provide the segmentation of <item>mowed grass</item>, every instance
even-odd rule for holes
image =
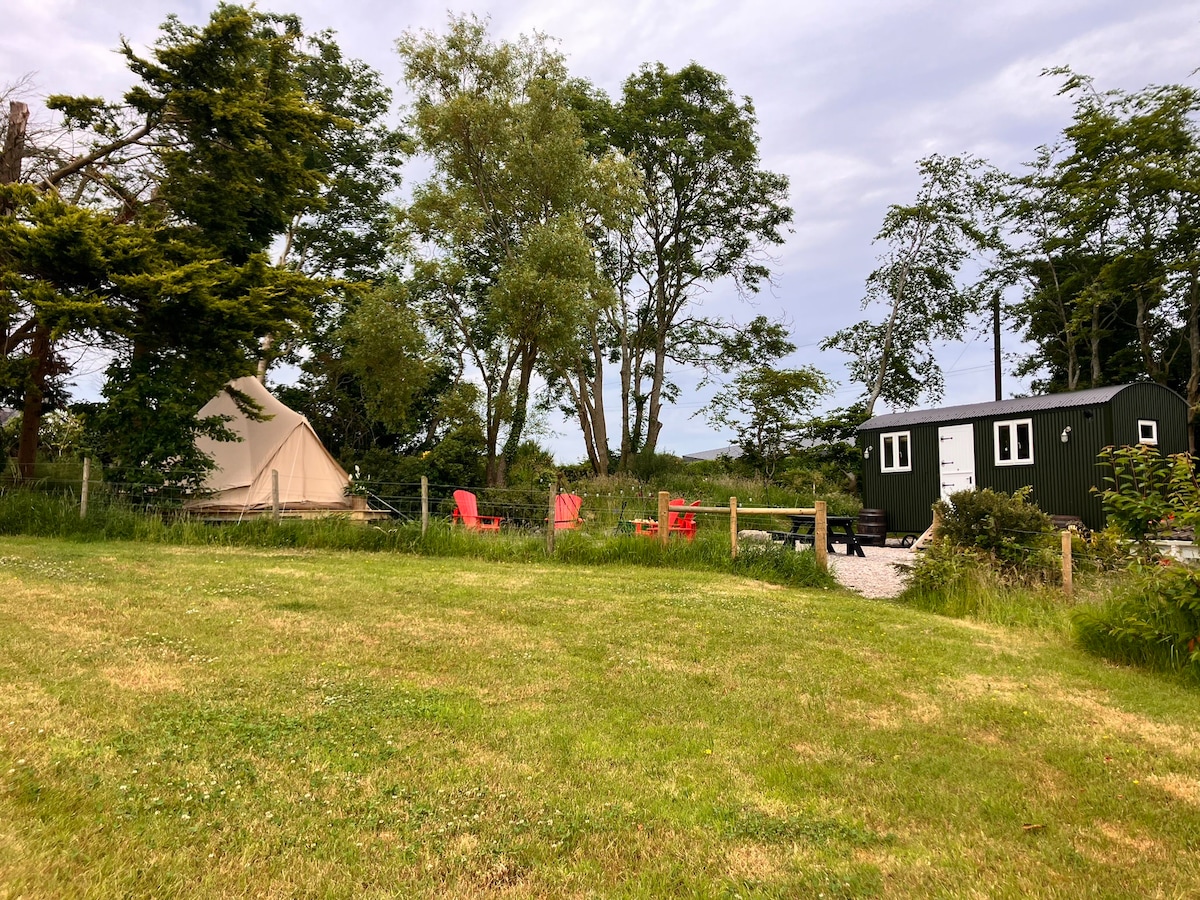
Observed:
[[[0,897],[1170,897],[1200,895],[1200,693],[1159,677],[1104,665],[1048,634],[969,624],[831,591],[800,591],[728,576],[638,567],[504,563],[391,555],[5,539],[0,542]]]

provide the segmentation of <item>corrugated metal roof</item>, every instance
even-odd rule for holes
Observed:
[[[859,426],[859,431],[875,430],[1001,415],[1011,415],[1062,408],[1086,406],[1106,403],[1130,385],[1117,385],[1064,393],[1050,394],[1031,397],[888,414],[874,416]]]
[[[731,459],[737,459],[741,457],[743,452],[741,447],[737,445],[729,445],[724,447],[712,450],[695,452],[690,454],[683,455],[682,459],[689,462],[710,461],[714,461],[722,457],[727,457]]]

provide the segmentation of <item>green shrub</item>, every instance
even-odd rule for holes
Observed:
[[[1054,587],[1061,582],[1061,551],[1050,518],[1030,502],[1027,488],[1010,495],[989,489],[959,492],[936,505],[942,523],[936,539],[914,562],[909,571],[907,587],[898,600],[904,604],[945,615],[976,618],[1001,624],[1063,624],[1061,595]]]
[[[1140,444],[1119,448],[1108,447],[1100,453],[1100,463],[1111,472],[1104,479],[1108,486],[1099,493],[1110,524],[1130,539],[1143,545],[1143,553],[1149,552],[1146,543],[1180,528],[1195,529],[1200,523],[1200,482],[1197,478],[1194,459],[1186,453],[1162,457],[1155,447]]]
[[[1053,547],[1054,528],[1051,519],[1029,500],[1030,489],[1022,488],[1010,495],[990,489],[968,490],[953,494],[948,501],[939,501],[935,506],[942,519],[940,539],[958,547],[979,550],[992,555],[1003,566],[1018,572],[1032,568],[1039,576],[1044,568],[1043,553]]]
[[[1085,649],[1117,662],[1141,665],[1163,670],[1185,672],[1194,677],[1200,676],[1200,570],[1165,560],[1159,563],[1137,564],[1130,570],[1130,576],[1112,599],[1100,605],[1078,607],[1072,615],[1076,638]]]

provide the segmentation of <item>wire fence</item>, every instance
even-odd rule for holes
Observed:
[[[146,470],[91,466],[85,486],[83,468],[77,460],[42,464],[35,480],[0,480],[0,492],[33,491],[60,496],[95,509],[112,503],[134,507],[149,515],[166,517],[185,516],[225,520],[239,520],[274,514],[289,516],[355,510],[372,513],[370,518],[420,522],[426,513],[431,522],[451,522],[456,508],[455,491],[467,490],[476,497],[479,515],[499,517],[505,530],[543,530],[550,514],[551,485],[527,485],[501,488],[415,482],[393,482],[352,478],[348,481],[289,471],[279,471],[277,485],[268,477],[229,493],[201,491],[188,484],[200,482],[204,473],[176,473],[176,483],[165,483]],[[565,484],[553,490],[580,496],[577,527],[618,533],[632,531],[632,523],[659,517],[659,489],[649,486],[596,490],[590,486]],[[728,507],[728,492],[682,494],[674,491],[671,498],[708,507]],[[745,515],[743,528],[773,530],[790,528],[790,519],[781,515]],[[711,528],[727,528],[720,514],[696,513],[697,520],[709,519]],[[756,498],[747,496],[742,502],[753,503]],[[279,502],[276,510],[273,491]]]

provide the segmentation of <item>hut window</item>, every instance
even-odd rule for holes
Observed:
[[[1157,420],[1138,420],[1139,443],[1149,445],[1158,445],[1157,428]]]
[[[881,434],[880,441],[880,472],[906,472],[911,471],[910,440],[910,432],[906,431]]]
[[[995,422],[995,461],[997,466],[1020,465],[1028,465],[1034,462],[1033,450],[1032,419]]]

